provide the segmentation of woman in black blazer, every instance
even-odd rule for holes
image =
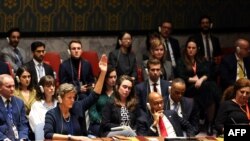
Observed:
[[[132,129],[137,129],[135,128],[136,122],[136,118],[138,115],[137,108],[137,98],[135,97],[133,81],[132,78],[126,75],[122,75],[119,79],[116,86],[115,95],[114,100],[106,105],[103,110],[102,113],[102,119],[100,132],[101,136],[106,136],[110,137],[115,135],[132,136],[136,136],[136,132]],[[114,129],[114,127],[122,127],[119,129]]]

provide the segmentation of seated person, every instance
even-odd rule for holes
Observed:
[[[46,75],[41,78],[36,89],[37,94],[36,95],[36,101],[32,104],[28,120],[29,120],[29,124],[32,130],[35,134],[35,140],[43,140],[44,138],[44,132],[43,130],[45,122],[45,115],[47,111],[56,107],[58,100],[57,102],[57,97],[55,93],[55,80],[52,76],[48,75]]]
[[[176,78],[172,81],[171,86],[169,89],[169,97],[165,99],[166,110],[172,110],[176,111],[179,116],[190,122],[190,124],[194,127],[196,135],[199,131],[199,111],[193,99],[193,98],[184,97],[183,95],[184,95],[186,89],[186,85],[183,79],[179,78]]]
[[[246,78],[241,78],[236,81],[236,82],[233,89],[233,98],[230,100],[225,100],[221,105],[218,111],[217,116],[215,120],[215,125],[218,132],[218,135],[223,134],[224,130],[224,126],[227,125],[244,124],[249,125],[250,121],[249,111],[248,111],[250,104],[249,100],[250,94],[250,81]]]
[[[99,65],[101,72],[95,86],[94,90],[85,98],[81,100],[77,101],[75,101],[76,96],[77,92],[76,88],[73,84],[65,83],[60,85],[58,91],[58,99],[59,103],[56,108],[49,110],[46,114],[45,118],[44,135],[45,139],[62,140],[89,140],[86,136],[87,134],[86,125],[83,124],[86,122],[82,122],[85,118],[85,111],[89,109],[98,99],[101,93],[107,69],[107,59],[106,55],[102,55]]]
[[[162,96],[156,92],[151,92],[148,97],[148,108],[149,112],[147,112],[147,113],[142,110],[141,109],[141,114],[137,121],[137,135],[144,136],[152,136],[173,137],[178,137],[183,136],[183,131],[186,131],[188,137],[189,136],[194,136],[194,129],[190,123],[184,119],[178,116],[178,115],[175,111],[171,110],[165,110],[164,112],[164,101]]]
[[[20,99],[14,96],[15,83],[11,75],[5,74],[1,74],[3,75],[0,75],[0,122],[0,140],[3,141],[23,141],[28,139],[28,122],[25,115],[25,109],[24,102]]]
[[[96,136],[99,136],[99,132],[102,115],[102,110],[105,105],[110,101],[114,99],[114,90],[117,78],[117,76],[115,68],[109,67],[108,68],[105,78],[105,84],[104,84],[102,92],[97,102],[89,109],[90,125],[88,131],[89,129],[89,134]]]
[[[136,118],[138,115],[137,108],[137,100],[135,96],[133,83],[133,79],[130,77],[126,75],[122,75],[118,80],[115,91],[114,96],[114,101],[104,106],[102,113],[102,120],[101,124],[100,131],[101,136],[107,137],[111,137],[115,135],[130,136],[136,136],[136,134],[133,130],[136,126]],[[127,127],[123,129],[118,131],[112,131],[113,126],[114,127],[118,127],[123,126]]]

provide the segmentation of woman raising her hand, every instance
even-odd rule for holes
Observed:
[[[98,100],[99,96],[101,93],[107,69],[107,59],[106,55],[102,55],[101,59],[99,62],[99,67],[101,70],[101,72],[97,81],[94,89],[86,98],[79,101],[75,101],[76,95],[77,92],[75,87],[72,84],[66,83],[60,85],[58,91],[58,98],[59,103],[56,108],[55,108],[51,110],[46,113],[45,120],[44,133],[45,139],[62,140],[85,140],[83,141],[91,140],[86,137],[87,134],[85,122],[85,116],[83,113],[88,109]]]

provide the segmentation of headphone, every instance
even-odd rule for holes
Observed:
[[[71,56],[71,54],[70,49],[67,49],[68,54]]]
[[[39,90],[40,88],[41,93],[44,93],[44,89],[42,85],[39,85]]]
[[[239,46],[236,47],[236,52],[239,53],[240,53],[241,50]]]
[[[158,31],[161,32],[161,26],[158,26]]]
[[[20,82],[19,76],[15,76],[17,83],[21,83]]]

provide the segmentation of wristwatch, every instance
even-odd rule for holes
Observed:
[[[68,141],[72,140],[71,139],[71,134],[68,134]]]

